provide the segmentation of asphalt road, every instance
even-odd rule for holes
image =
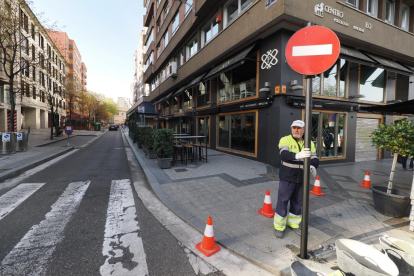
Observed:
[[[120,131],[112,131],[105,134],[88,146],[79,150],[58,162],[26,179],[13,188],[0,190],[0,275],[178,275],[196,275],[184,250],[173,236],[149,212],[138,197],[131,183],[131,176],[125,151],[125,146]]]

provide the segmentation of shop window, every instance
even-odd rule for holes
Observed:
[[[246,9],[252,2],[251,0],[231,0],[225,5],[224,10],[224,26],[226,26],[242,13],[242,11]]]
[[[347,0],[344,2],[356,8],[358,8],[358,0]]]
[[[198,86],[197,101],[197,107],[201,107],[205,106],[209,104],[210,96],[210,85],[211,87],[210,81],[205,81],[207,82],[200,82]]]
[[[403,101],[407,101],[408,100],[409,88],[410,81],[408,76],[400,75],[399,74],[396,80],[396,85],[395,100]]]
[[[386,0],[386,11],[385,22],[389,23],[390,24],[394,24],[394,20],[395,6],[395,1],[393,0]]]
[[[209,115],[205,117],[197,117],[197,135],[200,136],[206,136],[206,141],[207,145],[209,145],[210,119]],[[201,138],[200,141],[204,142],[203,138],[202,140]]]
[[[256,119],[257,113],[253,112],[251,113],[246,113],[223,115],[219,116],[219,147],[237,151],[246,152],[246,153],[255,154],[256,144],[256,126]]]
[[[359,85],[359,94],[364,96],[363,101],[379,102],[384,102],[384,98],[386,83],[387,73],[384,69],[372,67],[363,66],[361,65],[359,73],[360,84]]]
[[[191,87],[190,89],[186,89],[183,94],[183,104],[184,110],[189,110],[193,108],[193,90]]]
[[[186,54],[187,60],[197,53],[198,47],[198,41],[196,36],[191,42],[187,44],[186,49]]]
[[[222,103],[256,96],[256,89],[257,67],[255,62],[250,60],[246,60],[243,64],[233,69],[221,74],[218,78],[219,92],[219,103]]]
[[[348,78],[349,66],[349,62],[340,58],[332,67],[323,73],[319,75],[312,80],[312,90],[313,94],[318,95],[328,96],[335,97],[346,97],[347,82]],[[321,85],[323,88],[321,91]]]
[[[173,98],[174,113],[176,113],[180,112],[180,97],[177,97],[177,96]]]
[[[378,0],[368,0],[367,3],[367,13],[375,17],[377,17],[378,13]]]
[[[217,13],[210,22],[206,24],[206,25],[202,30],[202,46],[203,46],[208,43],[211,39],[217,35],[219,30],[219,23],[216,22]]]
[[[347,115],[343,113],[317,112],[312,113],[312,131],[311,129],[312,140],[315,145],[317,154],[319,158],[332,158],[341,157],[345,156],[345,149],[346,133],[345,128],[346,124],[345,120]]]
[[[401,29],[406,30],[404,31],[409,31],[410,8],[406,5],[403,5],[402,8],[402,16]]]

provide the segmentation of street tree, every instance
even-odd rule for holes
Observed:
[[[77,85],[74,79],[69,76],[71,75],[67,75],[65,81],[64,87],[65,91],[66,101],[68,106],[69,114],[69,121],[71,124],[72,120],[72,114],[76,104],[78,100]]]
[[[384,149],[389,150],[394,157],[389,181],[388,186],[387,193],[391,193],[393,186],[393,181],[395,168],[398,156],[399,153],[404,157],[414,157],[414,127],[413,122],[405,119],[391,124],[380,124],[378,128],[371,135],[372,142],[374,146],[378,149]]]
[[[30,10],[28,4],[33,5],[32,1],[16,0],[11,0],[7,1],[0,1],[0,65],[3,70],[8,88],[6,90],[8,98],[10,102],[10,120],[9,127],[10,131],[15,131],[15,116],[17,100],[19,97],[22,98],[24,93],[28,93],[28,84],[35,81],[28,79],[30,69],[44,64],[50,57],[38,56],[35,52],[34,48],[30,49],[28,39],[35,36],[43,27],[41,22],[43,15],[36,16],[38,20],[34,20],[31,28],[29,31],[29,24],[28,16],[21,10],[26,9]],[[51,29],[56,29],[56,22],[47,27]],[[27,84],[24,85],[22,79],[26,77]]]

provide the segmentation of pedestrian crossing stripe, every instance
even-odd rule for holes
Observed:
[[[18,186],[0,197],[0,220],[7,216],[8,214],[16,208],[29,197],[42,187],[46,183],[26,183]]]
[[[102,254],[106,257],[105,262],[100,269],[101,275],[148,275],[148,269],[142,239],[139,232],[140,230],[138,222],[136,219],[136,210],[130,181],[128,178],[124,180],[114,180],[111,184],[110,195],[107,213],[107,218],[105,228],[105,235]],[[127,253],[133,256],[126,268],[124,262],[119,258]]]
[[[62,241],[64,237],[63,233],[66,225],[76,211],[91,181],[85,182],[80,182],[70,183],[64,192],[52,206],[50,212],[46,214],[45,219],[38,224],[32,227],[20,241],[9,253],[3,260],[0,267],[0,275],[45,275],[47,271],[47,265],[49,260],[58,244]]]

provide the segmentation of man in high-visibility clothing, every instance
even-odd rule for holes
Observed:
[[[278,197],[274,219],[275,236],[278,238],[283,238],[286,225],[300,235],[300,227],[302,210],[303,190],[303,162],[304,158],[311,157],[311,172],[315,178],[319,162],[313,142],[311,142],[311,149],[304,147],[304,141],[303,137],[305,124],[302,120],[297,120],[292,123],[291,128],[292,134],[281,138],[279,143],[279,147],[281,159],[281,163],[279,171],[279,176],[280,180],[279,185]],[[290,207],[288,214],[287,206],[290,200]]]

